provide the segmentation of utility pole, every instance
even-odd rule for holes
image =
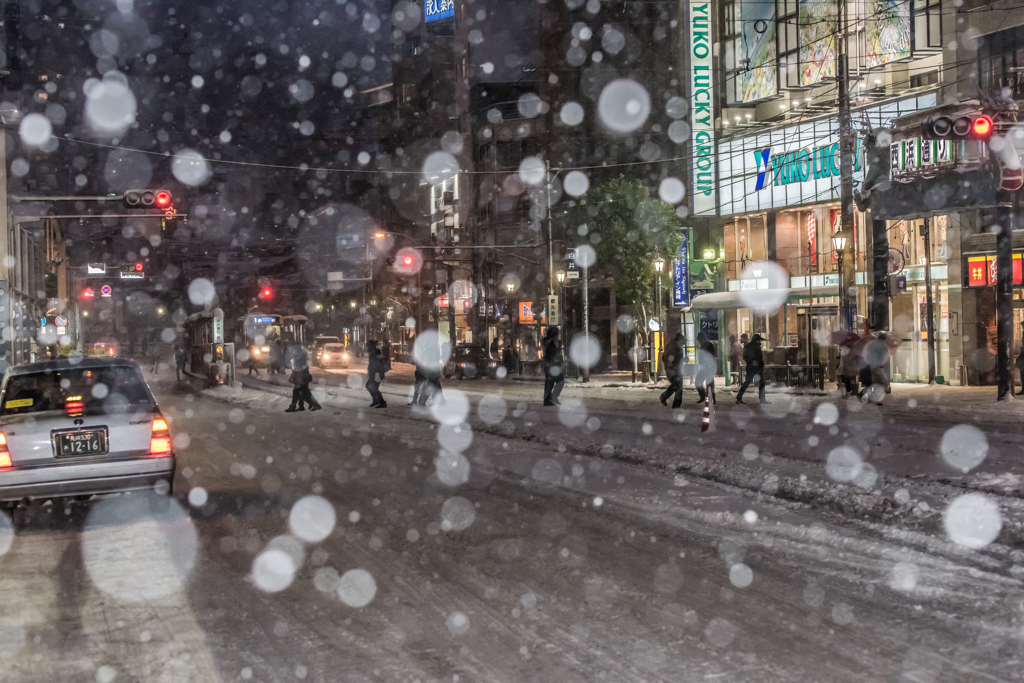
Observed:
[[[589,298],[588,269],[585,262],[582,267],[582,296],[584,348],[589,351]],[[582,382],[589,382],[589,365],[585,362],[581,370]]]
[[[812,331],[813,323],[813,285],[812,281],[813,275],[813,245],[810,239],[808,239],[808,273],[807,277],[808,289],[807,326],[807,356],[806,361],[809,368],[812,364],[812,339],[813,335]]]
[[[936,327],[934,323],[934,308],[931,271],[931,246],[929,218],[925,217],[922,230],[924,242],[925,260],[926,309],[928,338],[927,342],[928,356],[928,372],[929,384],[935,383],[936,369],[935,346]]]
[[[997,282],[996,287],[997,351],[998,401],[1013,400],[1014,393],[1012,371],[1013,311],[1012,256],[1012,235],[1014,207],[1006,193],[1001,193],[1000,202],[997,208],[996,251]]]
[[[854,143],[851,119],[849,92],[849,75],[846,40],[847,16],[846,0],[837,0],[838,13],[837,50],[837,81],[838,99],[840,168],[841,194],[840,200],[841,216],[841,231],[847,238],[850,247],[847,251],[851,258],[851,264],[842,270],[845,274],[839,284],[841,290],[847,291],[854,277],[856,246],[853,233],[853,191]],[[840,328],[846,330],[848,316],[846,310],[840,310]]]
[[[554,295],[553,277],[554,279],[553,258],[553,224],[550,189],[551,187],[550,164],[548,160],[545,160],[547,190],[546,188],[547,202],[548,244],[549,267],[548,278],[548,296]]]

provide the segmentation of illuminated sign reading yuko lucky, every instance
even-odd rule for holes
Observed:
[[[698,2],[691,0],[689,7],[690,37],[690,83],[692,122],[692,167],[693,215],[716,215],[716,184],[713,57],[712,52],[712,7],[710,1]]]

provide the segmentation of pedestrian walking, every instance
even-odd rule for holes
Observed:
[[[412,398],[408,405],[411,406],[419,404],[421,396],[425,398],[427,384],[427,377],[418,361],[415,363],[414,380],[414,390]]]
[[[752,381],[756,381],[758,385],[759,398],[760,404],[766,404],[765,389],[764,357],[761,347],[762,337],[758,334],[754,334],[750,341],[743,349],[743,360],[745,364],[745,377],[736,398],[736,404],[743,404],[742,396]]]
[[[739,382],[739,372],[745,341],[742,345],[736,335],[730,335],[728,340],[729,350],[728,356],[730,371],[734,378],[734,382]]]
[[[867,397],[868,402],[874,402],[881,406],[885,395],[890,390],[888,367],[890,355],[887,334],[883,332],[878,334],[876,338],[866,344],[863,358],[859,364],[862,387],[857,398]]]
[[[186,363],[186,351],[182,342],[179,341],[175,344],[174,353],[176,376],[176,381],[181,383],[181,372],[184,371]]]
[[[682,398],[682,386],[683,382],[682,367],[686,357],[685,338],[682,332],[677,332],[675,336],[666,347],[663,353],[662,360],[669,383],[669,387],[660,395],[660,400],[663,405],[668,405],[667,399],[673,397],[672,409],[681,408]]]
[[[286,412],[305,411],[305,405],[309,406],[310,411],[319,411],[322,407],[313,396],[310,387],[313,378],[308,365],[308,356],[302,347],[297,347],[292,356],[292,373],[289,379],[293,385],[292,402]]]
[[[1024,345],[1022,345],[1015,363],[1015,368],[1018,372],[1022,387],[1018,395],[1024,394]],[[1024,338],[1024,322],[1021,323],[1022,329],[1022,338]]]
[[[715,377],[717,366],[717,351],[714,343],[709,340],[704,333],[699,333],[697,338],[698,342],[697,359],[697,371],[695,379],[695,383],[698,393],[698,403],[704,402],[706,395],[710,395],[712,402],[716,403],[715,386]]]
[[[270,347],[268,362],[268,374],[283,374],[285,367],[285,352],[282,340],[277,340]]]
[[[250,354],[246,364],[248,368],[248,374],[250,377],[255,369],[255,375],[260,376],[261,374],[259,368],[257,364],[257,360],[254,354]],[[268,374],[270,372],[268,368]]]
[[[843,397],[851,395],[857,394],[858,377],[860,369],[859,362],[859,358],[850,346],[842,346],[840,349],[840,358],[837,371],[840,387]]]
[[[548,327],[544,342],[542,363],[545,374],[544,398],[543,405],[547,406],[560,405],[558,398],[564,385],[564,359],[559,341],[559,332],[557,327]]]
[[[387,404],[382,395],[379,389],[380,384],[383,382],[387,369],[383,356],[376,340],[371,340],[367,342],[368,360],[368,379],[365,386],[372,398],[371,408],[386,408]]]
[[[490,355],[493,360],[501,360],[499,345],[497,336],[492,341],[490,347]]]
[[[322,407],[313,395],[310,386],[313,379],[309,365],[307,352],[304,347],[299,346],[297,350],[295,360],[296,365],[300,368],[300,381],[299,386],[300,392],[300,396],[309,406],[311,411],[319,411]]]

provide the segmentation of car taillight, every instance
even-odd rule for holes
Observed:
[[[81,416],[84,412],[84,402],[79,400],[75,400],[71,401],[67,401],[65,405],[65,409],[68,416],[72,417]]]
[[[0,433],[0,469],[11,468],[13,465],[10,454],[8,450],[6,436],[2,433]]]
[[[151,455],[163,455],[172,453],[172,441],[169,434],[168,425],[165,419],[161,417],[156,417],[152,423],[152,430],[150,452]]]

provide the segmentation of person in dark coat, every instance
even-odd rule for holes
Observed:
[[[313,379],[308,365],[308,357],[303,347],[297,346],[292,355],[292,377],[293,389],[291,406],[284,412],[304,411],[307,403],[311,412],[320,410],[322,406],[314,398],[310,389],[310,385]]]
[[[501,358],[498,340],[496,336],[492,341],[490,348],[490,355],[493,360],[500,360]]]
[[[277,340],[271,345],[269,354],[268,365],[268,374],[283,374],[285,367],[285,352],[282,340]]]
[[[558,397],[564,385],[564,359],[559,341],[559,332],[557,327],[549,327],[545,335],[543,351],[543,368],[545,373],[544,406],[559,405]]]
[[[663,405],[668,405],[667,401],[669,397],[673,397],[672,408],[680,408],[682,401],[682,366],[686,359],[685,338],[682,332],[677,332],[675,336],[666,347],[662,356],[662,360],[669,383],[669,387],[660,395],[660,400]]]
[[[761,347],[762,337],[758,334],[754,334],[750,341],[743,349],[743,359],[745,363],[745,378],[736,397],[736,403],[743,403],[742,396],[752,381],[757,381],[758,387],[760,404],[767,403],[765,396],[764,357]]]
[[[1015,362],[1015,367],[1019,374],[1022,387],[1018,395],[1024,394],[1024,345],[1022,345],[1018,356]],[[1024,336],[1024,322],[1022,322],[1022,336]]]
[[[407,405],[411,406],[419,404],[422,396],[423,400],[425,404],[427,389],[427,377],[418,361],[415,363],[414,380],[414,391],[412,399]]]
[[[179,341],[175,346],[174,353],[176,376],[176,381],[181,382],[181,372],[184,371],[186,363],[186,351],[183,343]]]
[[[365,386],[371,396],[372,400],[370,407],[375,408],[386,408],[387,404],[380,391],[379,387],[387,371],[386,364],[378,344],[374,339],[367,342],[368,360],[368,379]]]
[[[728,342],[729,354],[728,358],[730,366],[730,372],[734,374],[738,374],[743,352],[743,344],[738,339],[736,335],[730,335]]]
[[[715,376],[717,368],[717,350],[714,343],[707,339],[704,333],[698,334],[697,369],[695,382],[698,393],[698,403],[704,402],[709,392],[713,402],[717,403],[715,392]]]

